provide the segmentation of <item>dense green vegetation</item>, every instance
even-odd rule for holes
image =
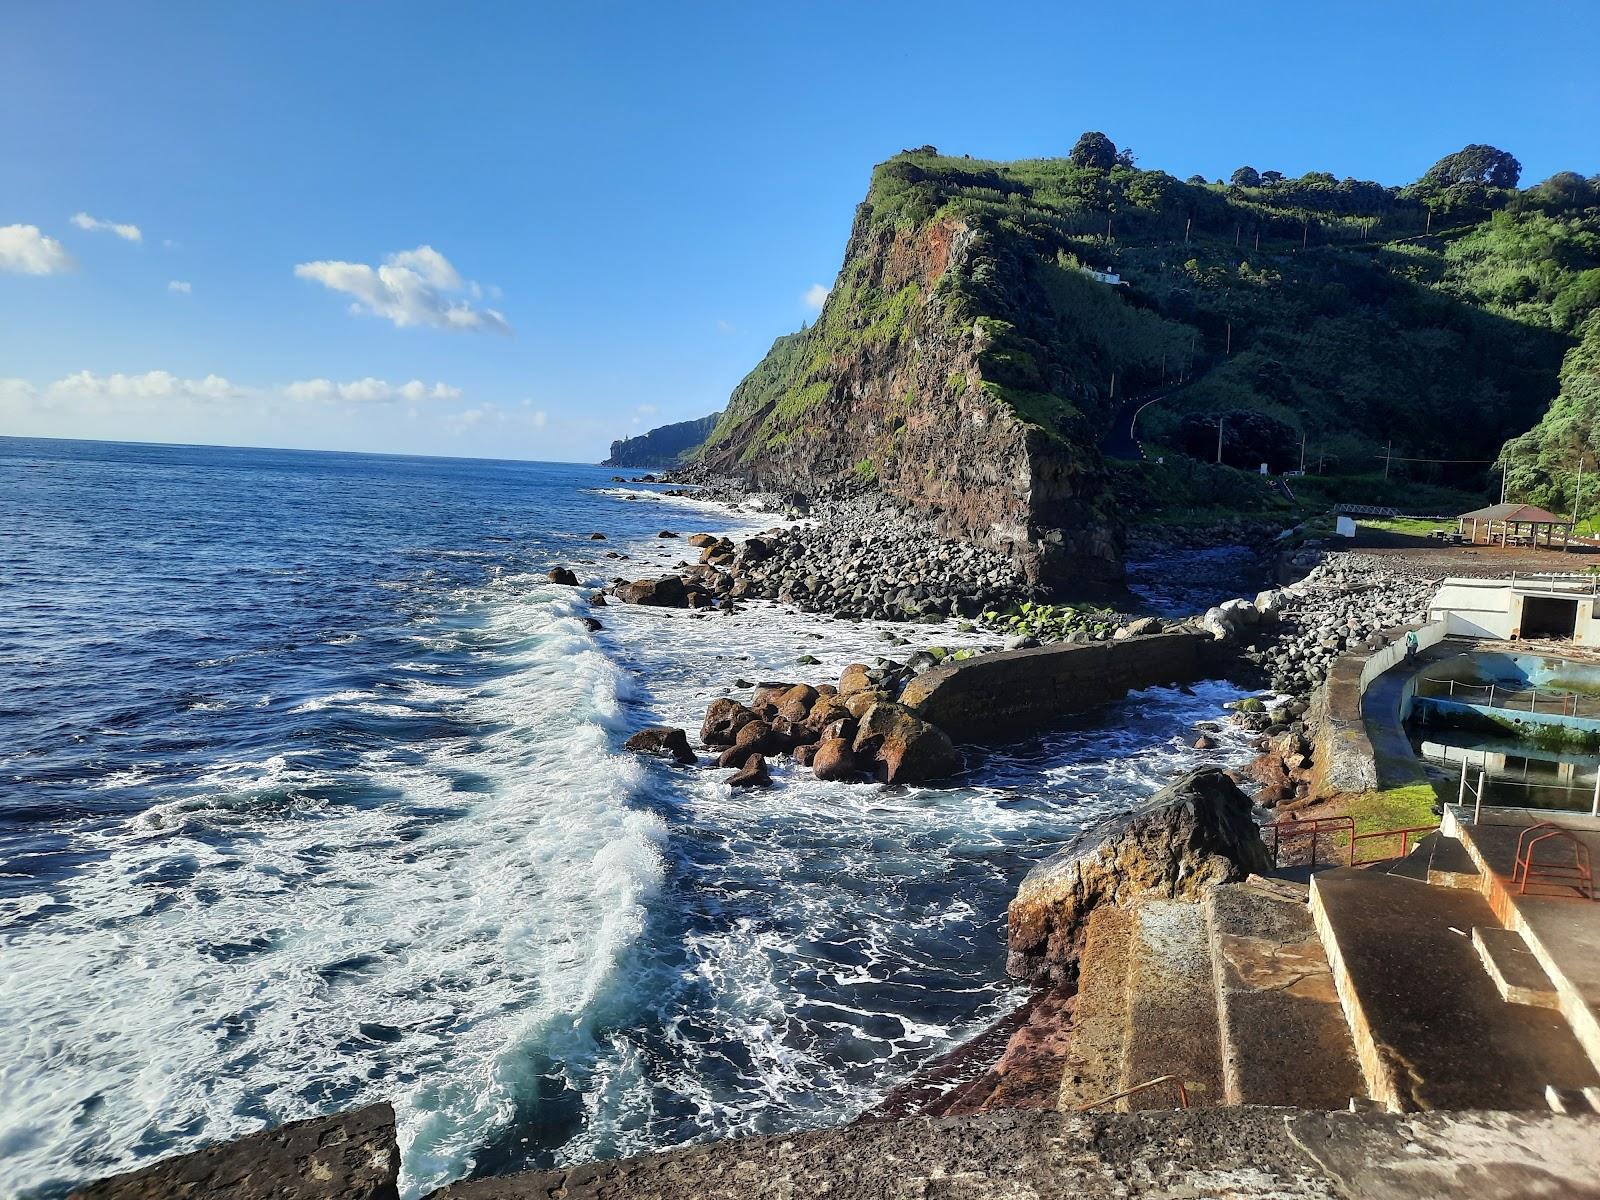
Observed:
[[[1597,180],[1568,172],[1521,191],[1517,160],[1494,147],[1466,146],[1402,189],[1313,171],[1296,179],[1241,166],[1226,185],[1139,168],[1102,133],[1082,136],[1068,157],[1003,163],[940,155],[931,146],[904,152],[876,168],[863,212],[866,232],[891,230],[905,241],[940,220],[974,231],[973,252],[953,262],[930,293],[915,283],[886,294],[852,257],[816,325],[780,342],[740,388],[713,442],[761,406],[771,410],[746,455],[791,435],[829,391],[835,364],[896,346],[934,303],[955,327],[969,321],[981,331],[981,383],[1025,420],[1078,449],[1100,442],[1133,401],[1178,389],[1141,414],[1137,430],[1148,454],[1174,462],[1215,458],[1217,419],[1223,422],[1222,463],[1247,470],[1267,461],[1275,472],[1295,467],[1362,486],[1448,484],[1451,498],[1498,491],[1495,461],[1507,442],[1513,496],[1562,504],[1596,419],[1600,242]],[[1180,482],[1190,501],[1267,510],[1280,502],[1261,483],[1191,473]],[[1123,489],[1167,483],[1144,465],[1120,472]],[[1562,391],[1547,423],[1528,433],[1557,394]],[[1088,271],[1115,272],[1122,285],[1097,281]]]

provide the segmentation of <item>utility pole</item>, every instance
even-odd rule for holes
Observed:
[[[1308,240],[1309,216],[1304,216],[1303,222],[1302,250],[1306,249]]]
[[[1184,240],[1186,245],[1189,243],[1192,224],[1192,216],[1186,219],[1185,237]]]
[[[1583,476],[1584,461],[1582,453],[1580,454],[1572,513],[1574,531],[1581,512],[1581,491]]]
[[[1240,245],[1240,240],[1242,232],[1242,224],[1236,224],[1236,239],[1235,244],[1237,249]]]
[[[1500,497],[1500,503],[1505,504],[1507,495],[1507,484],[1508,468],[1502,467],[1502,485]]]
[[[1112,237],[1112,215],[1108,212],[1106,235],[1106,237],[1109,244]]]
[[[1260,236],[1260,229],[1259,226],[1255,232],[1254,245],[1254,252],[1259,252]]]
[[[1431,208],[1427,210],[1426,215],[1425,234],[1431,233],[1431,221],[1432,213]]]
[[[1384,475],[1383,476],[1385,480],[1389,479],[1391,456],[1392,458],[1392,441],[1386,443]]]
[[[1302,434],[1302,440],[1300,460],[1300,472],[1302,476],[1305,474],[1306,462],[1307,438],[1305,431],[1303,429]]]
[[[1226,334],[1225,355],[1231,355],[1231,321],[1228,321],[1226,327]]]
[[[1218,419],[1218,432],[1217,453],[1216,462],[1221,465],[1222,459],[1223,435],[1223,430],[1225,414],[1219,414]]]
[[[1117,374],[1114,370],[1110,382],[1109,400],[1114,402]]]

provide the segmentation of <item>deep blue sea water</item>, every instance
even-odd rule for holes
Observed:
[[[1195,758],[1177,739],[1234,693],[1224,685],[1146,693],[1036,743],[972,755],[959,785],[935,790],[825,784],[781,771],[770,792],[732,794],[717,771],[681,771],[619,751],[628,731],[659,719],[695,728],[705,704],[742,678],[817,678],[884,649],[884,629],[753,604],[736,617],[589,605],[543,573],[570,564],[587,585],[672,564],[687,551],[657,531],[756,530],[772,520],[612,483],[610,469],[566,465],[0,438],[0,1194],[53,1198],[76,1182],[275,1123],[385,1098],[398,1109],[408,1196],[461,1176],[846,1120],[1016,1000],[1002,978],[1004,907],[1025,869],[1088,820],[1131,804]],[[899,629],[920,644],[961,644],[951,628]]]

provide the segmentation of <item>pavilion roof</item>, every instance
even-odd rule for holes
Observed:
[[[1567,525],[1572,523],[1570,518],[1555,515],[1544,509],[1531,505],[1507,502],[1497,504],[1463,514],[1457,519],[1528,524],[1548,524]]]

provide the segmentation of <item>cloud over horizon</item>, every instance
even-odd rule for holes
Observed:
[[[91,411],[110,407],[159,409],[163,404],[196,403],[211,405],[235,401],[365,405],[459,400],[462,390],[438,381],[430,385],[417,379],[396,385],[374,376],[342,383],[320,378],[262,387],[243,386],[215,373],[197,378],[184,378],[160,369],[137,374],[115,373],[103,376],[85,369],[41,386],[20,378],[0,379],[0,412],[6,405],[57,410],[75,408]]]
[[[77,264],[58,240],[44,235],[36,225],[14,224],[0,227],[0,270],[12,273],[39,276],[53,274],[73,268]]]
[[[92,232],[109,232],[124,240],[140,244],[144,238],[139,226],[129,223],[119,223],[97,218],[80,211],[71,218],[71,223],[81,229]]]
[[[425,326],[458,331],[483,331],[510,334],[511,328],[501,312],[485,307],[479,309],[458,295],[463,292],[475,299],[484,294],[483,286],[463,279],[451,263],[431,246],[424,244],[413,249],[391,253],[379,267],[339,260],[321,260],[297,264],[293,274],[354,298],[350,311],[384,317],[398,327]]]
[[[830,288],[820,283],[814,283],[804,292],[803,301],[806,307],[815,311],[820,311],[830,292]]]

